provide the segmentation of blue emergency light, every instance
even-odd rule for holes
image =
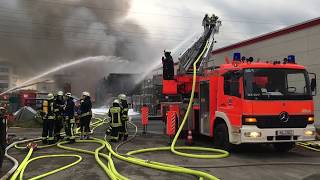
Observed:
[[[287,62],[291,64],[295,64],[295,56],[293,55],[288,55]]]
[[[241,53],[237,52],[238,53],[234,53],[233,56],[233,60],[236,61],[240,61],[241,59]]]

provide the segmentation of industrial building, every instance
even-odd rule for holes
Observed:
[[[100,80],[96,88],[95,94],[96,96],[96,103],[99,104],[110,104],[113,96],[114,97],[115,97],[119,95],[119,93],[124,93],[130,96],[138,89],[136,88],[140,88],[141,87],[137,85],[135,80],[142,75],[138,74],[120,73],[111,73],[107,76]]]
[[[0,90],[1,92],[6,90],[12,87],[16,86],[17,78],[16,74],[15,76],[14,74],[12,66],[9,65],[5,63],[1,63],[0,66]]]
[[[240,52],[242,56],[248,57],[252,57],[257,60],[268,61],[282,60],[289,55],[294,55],[297,63],[306,66],[309,72],[316,73],[320,76],[320,63],[319,59],[320,55],[320,18],[317,18],[304,22],[256,37],[220,48],[213,51],[214,58],[214,62],[217,66],[225,61],[225,57],[229,57],[231,60],[234,52]],[[320,106],[319,95],[315,97],[315,105],[316,119],[320,118]]]

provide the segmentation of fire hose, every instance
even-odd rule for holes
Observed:
[[[9,178],[11,175],[11,179],[15,179],[18,177],[15,175],[13,175],[14,173],[21,172],[21,169],[18,168],[21,167],[25,166],[31,162],[30,160],[28,163],[28,160],[30,157],[33,151],[33,148],[30,148],[30,149],[27,156],[25,158],[23,162],[19,165],[19,162],[13,157],[8,154],[8,151],[12,148],[14,147],[21,150],[25,150],[28,148],[18,146],[18,144],[26,143],[31,142],[37,142],[41,140],[42,138],[41,137],[37,138],[36,138],[19,141],[13,143],[8,146],[5,151],[5,157],[9,159],[14,164],[12,168],[2,177],[1,176],[0,180],[4,180]],[[42,149],[54,146],[58,144],[54,144],[52,145],[37,146],[38,149]],[[95,127],[98,126],[102,123],[100,119],[98,122],[92,123],[93,128],[97,128]],[[50,154],[49,156],[45,156],[41,158],[36,158],[39,159],[41,159],[47,157],[51,157]],[[74,157],[76,157],[73,155],[69,155]],[[29,154],[30,152],[30,156],[28,156]],[[37,160],[35,159],[32,161]],[[63,170],[62,168],[60,171]],[[64,134],[63,132],[62,135]],[[58,156],[61,157],[63,156]],[[78,156],[77,157],[80,159]]]
[[[169,164],[140,159],[132,156],[134,154],[149,152],[154,151],[167,151],[169,150],[175,154],[186,157],[207,159],[208,158],[212,159],[215,158],[223,158],[228,156],[230,154],[227,152],[222,150],[209,148],[199,147],[175,147],[177,140],[188,117],[193,101],[195,89],[196,79],[196,65],[208,47],[208,42],[206,42],[206,46],[200,54],[197,59],[194,63],[193,80],[192,90],[190,100],[187,111],[184,117],[181,125],[170,147],[164,147],[144,149],[133,151],[127,153],[128,157],[119,154],[114,151],[109,143],[100,139],[94,138],[93,140],[89,140],[75,141],[79,142],[98,143],[102,145],[94,151],[95,152],[80,149],[63,146],[66,142],[61,142],[56,145],[59,147],[68,150],[84,153],[91,154],[95,156],[96,160],[103,169],[111,179],[120,179],[126,180],[127,178],[122,176],[117,172],[115,168],[112,160],[112,156],[124,161],[138,165],[150,168],[171,172],[188,174],[198,176],[200,180],[205,179],[219,179],[214,176],[204,172],[196,170],[189,169]],[[28,154],[24,160],[15,172],[11,179],[16,179],[20,174],[20,179],[22,179],[24,170],[30,162],[42,158],[51,157],[50,155],[32,159],[29,160],[33,150],[31,148]],[[185,153],[176,150],[191,150],[211,152],[218,153],[222,153],[215,155],[200,155]],[[62,167],[58,169],[33,178],[34,179],[38,179],[66,169],[67,168]],[[69,156],[78,157],[78,161],[66,166],[70,167],[81,161],[81,157],[72,155]],[[107,155],[99,152],[104,148],[108,148],[109,154]],[[108,160],[108,167],[100,160],[100,156]]]
[[[121,155],[117,152],[120,147],[124,144],[129,142],[135,138],[137,131],[137,126],[130,122],[128,123],[135,127],[135,132],[133,136],[126,141],[117,145],[116,152],[113,152],[110,144],[100,139],[88,140],[81,140],[76,143],[97,143],[102,145],[94,151],[85,150],[63,146],[68,142],[61,142],[57,144],[58,147],[67,150],[94,155],[96,159],[99,164],[111,179],[120,179],[126,180],[127,178],[119,174],[114,167],[111,155],[113,155],[118,158],[125,161],[144,166],[149,167],[147,164],[150,164],[151,168],[159,169],[167,171],[185,173],[189,174],[193,172],[186,172],[187,168],[227,168],[249,166],[256,166],[279,165],[315,165],[319,166],[319,163],[292,162],[273,162],[244,164],[224,165],[204,165],[190,166],[182,168],[177,165],[171,165],[144,160],[133,157],[129,155],[130,158],[124,156],[126,155]],[[78,157],[77,161],[65,166],[41,175],[31,178],[32,179],[37,179],[45,177],[73,166],[81,161],[81,156],[69,154],[65,155],[53,155],[41,156],[34,158],[30,160],[26,160],[18,167],[22,167],[16,171],[20,171],[19,176],[22,180],[25,169],[29,163],[36,160],[44,158],[57,157]],[[93,130],[103,124],[102,120],[98,120],[96,125],[91,125],[93,126]],[[108,160],[108,166],[104,165],[100,159],[99,156],[103,157],[104,159]],[[106,147],[110,151],[108,155],[99,152]],[[166,167],[174,168],[171,171],[164,167]],[[30,149],[27,158],[31,157],[29,154],[32,149]],[[25,140],[21,142],[28,142],[32,140]],[[127,154],[134,154],[136,153],[130,152]],[[15,143],[10,146],[15,146]],[[17,175],[14,176],[17,177]],[[33,139],[34,140],[38,139]]]

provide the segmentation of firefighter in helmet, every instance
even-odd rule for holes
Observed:
[[[209,29],[210,23],[210,18],[207,13],[206,15],[205,13],[205,17],[203,18],[202,25],[203,26],[205,31]]]
[[[80,139],[89,139],[90,128],[90,124],[92,117],[92,104],[89,92],[83,92],[82,94],[82,98],[80,104],[80,133],[81,131]]]
[[[120,101],[117,99],[116,98],[113,102],[112,107],[110,107],[108,114],[108,115],[111,119],[110,122],[111,132],[110,137],[111,135],[111,141],[113,142],[117,142],[119,139],[119,133],[121,129],[122,124],[121,121],[122,109],[120,105]]]
[[[123,137],[125,141],[126,141],[128,137],[127,125],[128,119],[129,121],[128,115],[129,107],[127,102],[127,98],[125,94],[120,94],[118,97],[118,98],[120,101],[120,105],[122,109],[121,120],[122,125],[121,127],[120,134],[120,138]]]
[[[74,100],[71,94],[72,93],[66,93],[66,104],[64,109],[65,113],[64,122],[64,127],[66,135],[67,141],[71,142],[69,143],[74,143],[75,141],[74,131],[75,123],[74,112],[75,114],[75,105]]]
[[[64,117],[64,106],[65,108],[64,93],[61,91],[59,91],[55,99],[54,104],[55,109],[54,110],[56,116],[54,128],[54,132],[55,140],[58,141],[62,138],[61,137],[60,134],[63,127]]]
[[[42,138],[42,142],[45,144],[50,143],[48,144],[53,144],[54,142],[54,137],[53,135],[55,119],[54,106],[54,95],[51,93],[49,93],[47,97],[48,98],[43,101],[42,111],[43,113],[43,125]]]
[[[174,62],[172,56],[171,57],[171,52],[167,51],[164,51],[164,55],[166,56],[162,57],[163,71],[163,79],[166,80],[170,80],[174,79]]]

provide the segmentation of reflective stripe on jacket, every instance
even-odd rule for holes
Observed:
[[[114,127],[120,127],[122,125],[121,120],[121,114],[122,112],[121,107],[112,107],[109,109],[109,113],[108,114],[110,118],[111,116],[111,126]]]

